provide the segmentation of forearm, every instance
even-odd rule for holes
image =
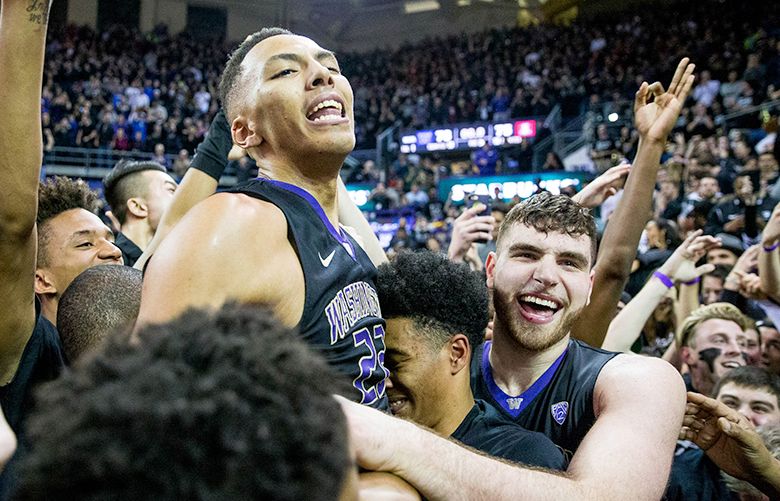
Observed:
[[[4,233],[28,235],[32,229],[36,218],[37,202],[37,189],[42,159],[42,136],[40,120],[40,93],[49,2],[32,0],[3,0],[0,15],[0,94],[0,107],[3,111],[3,118],[0,122],[0,183],[3,187],[5,203],[0,204],[0,224]]]
[[[681,283],[678,298],[678,300],[675,305],[676,325],[682,325],[684,319],[688,317],[690,313],[700,306],[699,295],[699,283],[690,285],[682,284]]]
[[[218,186],[218,182],[213,177],[198,169],[190,168],[186,172],[174,195],[170,205],[162,217],[152,240],[133,267],[142,271],[145,264],[164,239],[176,225],[194,206],[214,193]]]
[[[765,472],[760,472],[759,477],[751,481],[751,483],[771,499],[780,499],[780,460],[773,458],[771,465]]]
[[[770,251],[767,250],[780,243],[780,241],[775,239],[770,240],[765,238],[761,243],[762,247],[759,252],[758,265],[762,291],[774,299],[780,298],[780,248],[776,248]]]
[[[632,345],[640,335],[643,327],[661,300],[666,295],[668,288],[657,278],[653,276],[640,291],[611,322],[605,339],[602,348],[606,350],[624,352],[629,352]]]
[[[352,200],[346,187],[339,176],[338,183],[338,202],[339,220],[341,224],[352,227],[362,239],[363,248],[376,267],[388,261],[387,257],[370,225],[361,211]]]
[[[652,141],[640,141],[639,148],[626,184],[623,195],[607,226],[600,247],[595,273],[593,291],[599,295],[598,301],[593,301],[585,310],[573,329],[575,336],[581,339],[580,334],[585,333],[588,338],[586,342],[595,346],[601,345],[608,328],[609,323],[629,275],[641,234],[651,210],[653,191],[663,145]]]

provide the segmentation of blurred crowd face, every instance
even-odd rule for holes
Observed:
[[[147,183],[147,190],[144,198],[147,205],[149,224],[152,230],[156,231],[162,216],[170,205],[178,185],[170,175],[164,172],[155,170],[148,170],[141,173]]]
[[[708,199],[714,197],[718,193],[719,189],[718,182],[715,178],[711,177],[703,177],[699,182],[697,190],[698,194],[704,199]]]
[[[556,344],[568,334],[573,323],[589,301],[592,284],[591,261],[591,240],[586,234],[575,237],[553,231],[544,233],[518,222],[506,229],[498,253],[490,255],[487,265],[487,285],[493,292],[494,307],[496,311],[495,330],[510,336],[523,348],[532,351],[542,351]]]
[[[758,331],[752,327],[745,330],[746,345],[745,343],[744,353],[747,365],[754,366],[761,366],[761,345]]]
[[[276,35],[261,41],[248,53],[242,64],[247,83],[246,93],[248,106],[243,111],[247,126],[255,136],[250,146],[261,146],[265,142],[267,151],[271,151],[280,156],[287,152],[347,155],[355,145],[353,111],[353,94],[349,82],[341,73],[335,56],[306,37],[294,35]],[[323,102],[336,104],[320,109],[316,106]]]
[[[767,388],[754,388],[738,385],[732,381],[725,384],[720,388],[716,399],[738,412],[751,421],[755,427],[780,425],[780,406],[776,396]]]
[[[707,263],[715,265],[721,264],[733,267],[736,264],[738,257],[735,253],[727,249],[723,248],[715,248],[707,252]]]
[[[758,328],[761,335],[761,348],[762,366],[766,368],[772,373],[780,375],[780,334],[776,328],[771,327],[762,326]]]
[[[411,319],[400,317],[388,319],[385,340],[385,367],[391,372],[386,381],[386,390],[390,404],[391,412],[395,415],[432,428],[448,413],[448,394],[452,392],[450,371],[448,343],[440,348],[433,347],[424,333],[419,332]]]
[[[702,304],[706,305],[714,303],[719,301],[721,293],[723,289],[723,280],[718,277],[710,275],[704,275],[701,282],[702,286],[701,292]]]

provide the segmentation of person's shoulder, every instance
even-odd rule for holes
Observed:
[[[605,364],[596,382],[596,391],[608,394],[614,394],[626,391],[641,392],[656,392],[660,390],[667,393],[671,399],[678,394],[684,397],[685,389],[683,380],[679,372],[669,363],[659,358],[630,354],[619,354]]]
[[[182,223],[199,226],[205,229],[211,228],[222,233],[227,232],[235,228],[261,228],[266,236],[275,229],[283,229],[286,235],[286,220],[283,211],[273,204],[244,194],[223,192],[215,194],[197,204],[183,219]]]

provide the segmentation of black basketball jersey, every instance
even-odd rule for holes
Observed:
[[[603,366],[618,354],[591,347],[581,341],[570,339],[567,348],[555,362],[524,392],[518,396],[506,395],[494,381],[488,355],[492,345],[489,340],[478,347],[472,360],[471,384],[475,399],[485,400],[515,422],[528,430],[541,432],[566,451],[568,455],[573,455],[580,443],[595,421],[593,406],[593,396],[596,380]]]
[[[248,195],[271,203],[284,212],[288,226],[288,238],[295,249],[301,265],[305,282],[305,302],[298,328],[303,339],[323,355],[332,366],[350,378],[354,392],[353,400],[376,408],[389,409],[385,391],[385,378],[389,375],[384,366],[384,323],[375,287],[376,268],[361,247],[341,228],[334,228],[316,199],[300,187],[273,180],[258,178],[234,187],[231,191]],[[263,231],[261,226],[252,231]]]

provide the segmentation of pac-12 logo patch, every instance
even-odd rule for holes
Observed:
[[[551,412],[554,419],[559,425],[563,425],[568,415],[568,411],[569,403],[564,401],[551,405]]]

